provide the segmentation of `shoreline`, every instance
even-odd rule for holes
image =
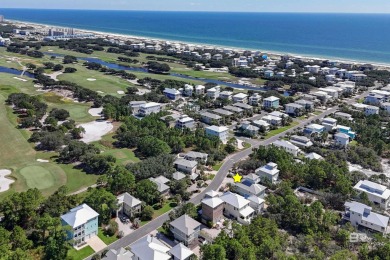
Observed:
[[[55,25],[18,20],[9,19],[5,19],[5,21],[14,24],[34,27],[38,26],[46,28],[50,27],[69,28],[73,28],[81,33],[91,33],[104,38],[109,37],[116,37],[122,40],[138,40],[157,41],[161,41],[170,42],[174,44],[191,45],[226,49],[230,49],[235,52],[238,52],[246,50],[255,51],[259,51],[262,53],[266,54],[271,58],[279,58],[284,55],[288,55],[294,58],[300,58],[307,61],[312,60],[319,61],[330,60],[341,63],[346,63],[356,65],[370,64],[380,69],[390,70],[390,63],[379,63],[374,61],[346,59],[338,57],[330,57],[311,56],[313,55],[307,56],[305,54],[289,53],[282,53],[278,51],[267,50],[263,50],[250,48],[243,48],[235,46],[228,46],[213,44],[194,42],[166,39],[153,37],[124,34],[109,32],[92,30],[74,27],[67,27]]]

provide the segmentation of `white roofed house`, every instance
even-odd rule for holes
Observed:
[[[237,116],[242,116],[244,111],[244,109],[239,108],[239,107],[227,105],[228,106],[224,106],[223,109],[233,112],[233,113],[239,115]]]
[[[183,243],[183,244],[187,246],[192,244],[197,241],[199,235],[201,223],[200,223],[189,216],[185,214],[170,223],[170,230],[173,234],[175,239],[176,240]]]
[[[241,103],[237,102],[239,103],[234,103],[233,106],[243,109],[246,111],[250,112],[253,111],[253,107],[252,106],[245,103]]]
[[[201,203],[202,207],[202,222],[204,223],[211,222],[214,224],[221,220],[223,218],[224,202],[219,197],[219,196],[218,192],[212,191],[214,193],[209,196],[206,194],[204,198]],[[214,194],[217,193],[218,195]]]
[[[251,220],[254,216],[255,214],[255,210],[249,206],[250,201],[239,195],[231,192],[226,192],[220,197],[223,202],[224,200],[224,215],[227,217],[232,218],[238,221],[239,223],[244,224],[250,224]]]
[[[193,151],[191,151],[186,154],[185,154],[184,158],[187,160],[194,161],[202,162],[206,163],[207,162],[208,154],[206,153],[197,152]]]
[[[259,128],[259,127],[252,125],[251,124],[249,121],[246,121],[242,122],[239,128],[239,131],[243,134],[250,137],[253,137],[258,135],[260,129]]]
[[[133,196],[126,192],[127,193],[122,194],[117,197],[119,207],[120,207],[122,213],[126,215],[131,218],[132,218],[141,213],[141,201]]]
[[[172,100],[177,100],[181,98],[182,97],[182,93],[176,89],[166,88],[165,88],[163,92],[164,95],[168,98]]]
[[[172,256],[168,254],[170,248],[168,247],[155,237],[150,236],[152,235],[146,235],[148,236],[142,238],[131,245],[130,246],[131,251],[134,255],[133,260],[170,260]]]
[[[266,187],[256,183],[253,183],[251,180],[247,179],[244,176],[244,180],[243,178],[242,182],[236,182],[233,184],[235,188],[235,193],[237,193],[246,198],[247,198],[253,195],[257,197],[264,198],[265,194]]]
[[[170,250],[169,253],[173,256],[173,260],[189,260],[192,255],[194,255],[194,252],[192,251],[187,247],[181,243],[179,243]]]
[[[366,193],[369,201],[378,205],[385,210],[386,210],[390,209],[390,189],[387,187],[383,185],[367,180],[360,180],[354,187],[354,188],[358,193],[362,193],[362,192]]]
[[[305,107],[302,106],[302,105],[294,103],[290,103],[285,105],[285,110],[287,114],[291,115],[298,116],[302,113],[305,112]]]
[[[289,153],[295,155],[293,156],[297,156],[301,151],[298,147],[292,144],[291,142],[283,140],[276,140],[271,144],[282,149]]]
[[[254,93],[253,95],[249,97],[249,105],[255,106],[259,106],[260,105],[262,100],[262,96],[257,93]]]
[[[311,124],[307,126],[306,126],[304,130],[304,133],[308,135],[314,135],[312,134],[318,135],[324,132],[325,131],[325,127],[323,125],[315,124]]]
[[[196,85],[195,87],[195,91],[196,95],[201,95],[205,94],[205,86],[201,85]]]
[[[357,227],[362,226],[381,233],[384,235],[389,232],[388,223],[389,225],[389,217],[373,212],[372,213],[372,208],[364,204],[353,201],[351,202],[347,202],[344,204],[345,208],[345,212],[343,218],[349,221],[353,225],[351,226]]]
[[[290,142],[300,147],[304,148],[311,147],[313,144],[310,139],[304,136],[293,135],[290,139]]]
[[[321,124],[323,125],[321,126],[324,126],[326,131],[331,131],[337,127],[337,120],[329,117],[323,119]]]
[[[101,258],[104,260],[132,260],[134,256],[134,255],[131,251],[124,249],[126,248],[121,247],[121,248],[117,250],[113,249],[109,250],[106,254],[105,257]]]
[[[198,163],[197,161],[182,159],[181,158],[176,160],[175,159],[174,165],[176,169],[185,173],[190,174],[195,173]]]
[[[215,99],[219,97],[220,93],[220,87],[218,86],[211,88],[207,90],[207,96],[212,99]]]
[[[379,107],[373,106],[367,106],[364,111],[366,116],[372,115],[379,114]]]
[[[343,147],[349,146],[348,145],[350,141],[350,136],[344,133],[336,133],[334,136],[335,141],[336,145]]]
[[[336,112],[334,115],[334,117],[343,119],[351,121],[353,120],[353,118],[351,114],[340,112]]]
[[[188,97],[191,97],[193,93],[194,89],[195,88],[191,85],[187,84],[185,84],[183,94]]]
[[[220,91],[219,98],[229,100],[233,99],[232,98],[232,96],[233,92],[229,91],[222,91],[221,93]]]
[[[220,124],[223,118],[220,116],[213,113],[205,112],[203,112],[199,115],[201,115],[201,121],[207,124],[213,124],[215,121],[215,123]]]
[[[280,99],[274,96],[269,96],[271,97],[268,97],[264,99],[263,100],[263,104],[264,108],[277,108],[279,107],[279,103]]]
[[[282,124],[282,118],[275,116],[273,116],[269,114],[269,115],[264,116],[260,119],[262,120],[268,123],[268,124],[277,126]]]
[[[148,102],[150,103],[142,104],[138,109],[138,115],[142,116],[146,116],[151,114],[153,113],[157,113],[161,111],[161,105],[158,103],[152,102]]]
[[[176,122],[175,127],[181,129],[186,129],[184,128],[193,129],[195,128],[195,120],[192,118],[186,115],[182,115]]]
[[[73,240],[73,246],[80,246],[86,243],[86,241],[90,239],[98,234],[98,216],[100,215],[86,204],[81,205],[76,207],[72,209],[67,213],[61,216],[61,221],[63,226],[70,226],[70,229],[66,231],[67,235],[67,240]]]
[[[261,179],[266,178],[274,184],[278,181],[279,177],[279,172],[281,171],[277,168],[277,164],[272,162],[269,162],[269,163],[263,166],[256,169],[255,172],[260,178]]]
[[[243,93],[237,93],[239,94],[235,94],[233,97],[233,102],[236,103],[248,103],[248,95]]]
[[[253,125],[258,127],[259,129],[260,130],[265,132],[269,131],[270,127],[270,124],[263,120],[256,120],[252,121],[252,123]]]
[[[216,126],[212,125],[214,126],[210,126],[205,129],[206,131],[206,135],[212,136],[216,136],[217,137],[224,143],[226,143],[227,142],[228,132],[229,129],[227,127],[221,126]]]

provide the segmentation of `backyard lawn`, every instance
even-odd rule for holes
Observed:
[[[79,250],[77,250],[73,248],[68,251],[68,255],[69,259],[76,260],[82,260],[87,257],[95,253],[95,251],[89,246],[87,246]]]

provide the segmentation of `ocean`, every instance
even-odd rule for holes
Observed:
[[[386,64],[390,64],[390,14],[347,14],[271,13],[229,13],[207,12],[165,12],[143,11],[51,10],[0,9],[0,14],[9,19],[105,32],[171,40],[195,43],[234,47],[244,49],[252,49],[280,53],[287,53],[313,57],[358,61]]]

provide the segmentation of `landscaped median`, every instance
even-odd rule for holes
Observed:
[[[280,127],[280,128],[273,130],[269,132],[268,133],[265,137],[265,139],[268,139],[272,137],[288,130],[298,125],[300,123],[296,122],[292,122],[289,126]]]

